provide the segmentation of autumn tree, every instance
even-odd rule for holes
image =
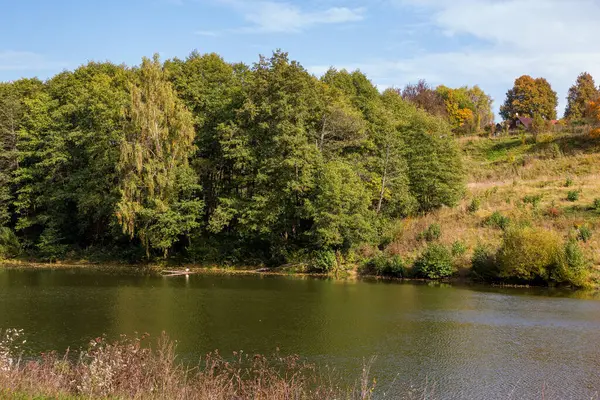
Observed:
[[[555,120],[557,115],[556,108],[558,104],[558,100],[556,92],[552,90],[551,86],[546,79],[542,78],[535,79],[527,75],[523,75],[515,80],[514,87],[507,92],[507,97],[505,102],[500,109],[500,115],[506,120],[511,120],[517,116],[529,117],[533,118],[536,114],[547,120]]]
[[[433,115],[444,117],[448,116],[447,108],[443,97],[435,90],[430,87],[425,80],[419,80],[418,84],[409,84],[401,91],[401,95],[404,100],[409,102],[426,111]]]
[[[152,249],[158,249],[166,256],[169,250],[180,237],[189,234],[191,230],[199,226],[198,217],[202,208],[202,201],[196,196],[200,188],[197,181],[197,176],[188,164],[188,158],[194,154],[195,150],[194,142],[195,134],[192,115],[177,97],[156,54],[152,60],[144,59],[138,74],[138,80],[131,88],[131,104],[126,113],[127,122],[125,135],[121,143],[121,156],[116,168],[120,174],[121,199],[117,206],[116,214],[124,232],[132,237],[138,237],[144,245],[148,258]]]
[[[463,133],[479,132],[484,126],[488,126],[493,123],[492,98],[477,86],[471,88],[466,86],[454,89],[441,85],[436,88],[436,92],[444,101],[449,121],[454,132]]]
[[[579,120],[586,117],[586,111],[590,102],[596,100],[600,93],[596,86],[593,77],[588,73],[586,72],[579,75],[576,82],[569,90],[567,99],[568,101],[565,112],[564,117],[569,120]]]

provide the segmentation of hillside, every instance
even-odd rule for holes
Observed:
[[[531,136],[514,136],[493,138],[479,137],[464,137],[459,140],[468,177],[467,194],[457,207],[451,208],[447,207],[425,216],[407,219],[399,223],[394,234],[395,239],[386,249],[387,253],[416,257],[426,245],[418,236],[432,224],[439,224],[442,234],[439,241],[450,246],[458,242],[466,249],[462,273],[470,267],[470,257],[477,244],[484,244],[497,248],[502,241],[503,231],[497,226],[507,221],[555,231],[565,239],[579,236],[582,229],[592,236],[580,241],[582,248],[597,270],[600,263],[600,236],[597,232],[599,226],[600,208],[594,206],[594,201],[600,198],[600,141],[579,135],[555,134],[541,135],[536,144]]]

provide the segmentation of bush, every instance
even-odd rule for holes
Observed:
[[[557,233],[550,231],[528,227],[522,228],[514,228],[506,231],[502,245],[498,253],[498,260],[500,267],[500,276],[509,279],[515,279],[521,281],[547,281],[549,277],[549,270],[555,266],[562,250],[561,240]]]
[[[11,258],[16,257],[20,254],[21,250],[21,246],[17,237],[14,232],[10,229],[6,227],[0,227],[0,259],[5,258]]]
[[[561,216],[563,211],[554,205],[551,205],[546,211],[546,215],[552,218],[557,218]]]
[[[473,213],[477,212],[480,208],[481,204],[481,202],[479,198],[473,198],[470,204],[468,205],[467,210],[469,213]]]
[[[577,240],[584,241],[582,242],[586,243],[591,239],[592,235],[592,231],[588,226],[584,225],[577,229]]]
[[[567,195],[567,200],[571,202],[574,202],[579,200],[579,195],[580,195],[579,191],[569,191]]]
[[[586,286],[589,273],[589,264],[578,243],[572,240],[565,243],[563,254],[557,265],[555,270],[551,271],[550,280],[557,283],[566,283],[578,287],[582,287]]]
[[[332,270],[335,266],[337,261],[335,253],[331,250],[320,250],[312,253],[311,262],[310,266],[312,270],[319,272],[328,272]]]
[[[438,244],[430,244],[414,263],[414,271],[416,276],[429,279],[440,279],[452,276],[455,271],[454,269],[452,256],[450,252],[445,246]]]
[[[505,233],[502,245],[495,256],[489,249],[476,249],[473,259],[473,271],[475,275],[485,279],[493,279],[497,277],[512,281],[528,283],[543,283],[566,284],[578,287],[586,286],[589,273],[589,265],[577,241],[571,240],[564,244],[556,232],[537,228],[525,227],[517,229],[513,228]]]
[[[565,183],[564,187],[572,187],[574,184],[574,182],[572,178],[571,177],[567,177]]]
[[[595,210],[599,212],[600,212],[600,198],[598,198],[594,200],[593,205],[594,210]]]
[[[531,204],[534,208],[538,208],[537,207],[541,201],[543,196],[540,194],[536,195],[532,195],[526,196],[522,199],[523,203],[527,204]]]
[[[496,252],[491,247],[483,245],[479,245],[475,248],[472,260],[472,274],[477,278],[483,280],[492,280],[498,278],[500,271],[496,258]]]
[[[436,240],[441,239],[440,238],[442,234],[440,225],[436,223],[434,223],[429,226],[426,230],[422,232],[417,236],[417,240],[424,240],[428,242],[432,242]]]
[[[484,221],[484,225],[495,228],[503,230],[507,229],[510,223],[510,219],[499,212],[496,211],[491,215]]]
[[[455,257],[459,257],[464,255],[467,251],[467,247],[466,246],[463,242],[459,241],[455,241],[452,245],[451,251],[453,256]]]
[[[363,268],[363,273],[380,276],[402,278],[407,276],[406,271],[405,264],[401,257],[397,255],[388,258],[384,255],[379,255],[366,262]]]

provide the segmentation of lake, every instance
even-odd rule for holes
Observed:
[[[238,350],[253,353],[271,354],[278,348],[285,354],[298,354],[312,362],[333,367],[349,380],[357,378],[364,359],[377,356],[372,368],[379,398],[398,398],[407,394],[411,387],[429,391],[430,398],[459,399],[542,399],[569,399],[597,399],[600,388],[600,300],[547,290],[515,289],[359,281],[347,281],[273,276],[201,275],[170,277],[117,274],[84,269],[54,270],[2,269],[0,273],[0,328],[24,328],[30,352],[83,347],[91,339],[104,334],[110,337],[137,332],[157,335],[164,331],[179,342],[178,352],[183,359],[194,360],[215,349],[226,355]]]

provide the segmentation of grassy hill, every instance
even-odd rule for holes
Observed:
[[[468,175],[468,191],[463,201],[456,207],[442,209],[430,215],[408,219],[398,223],[392,235],[394,239],[385,250],[390,254],[399,254],[414,259],[427,244],[418,236],[431,225],[436,223],[441,229],[440,243],[463,248],[465,252],[462,258],[463,274],[467,272],[474,248],[480,243],[498,248],[503,238],[503,225],[513,223],[552,230],[564,238],[585,237],[580,243],[586,255],[593,263],[597,272],[600,268],[600,200],[594,205],[596,199],[600,199],[600,141],[585,136],[543,134],[539,136],[536,143],[531,136],[514,136],[493,138],[477,137],[466,137],[459,139]]]

